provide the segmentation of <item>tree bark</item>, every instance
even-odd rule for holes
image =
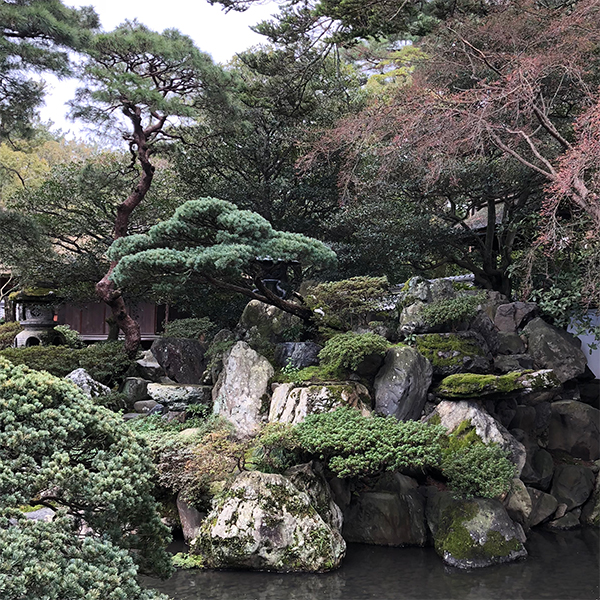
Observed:
[[[143,200],[150,188],[154,174],[155,168],[150,161],[151,152],[148,143],[149,136],[161,130],[165,120],[164,116],[146,130],[142,125],[141,109],[134,105],[128,105],[123,108],[123,112],[133,125],[133,133],[130,143],[130,149],[134,158],[139,161],[142,169],[140,179],[136,187],[129,195],[126,200],[118,206],[113,233],[113,240],[127,236],[130,216],[133,211]],[[96,292],[99,298],[109,306],[116,324],[125,336],[125,350],[131,356],[135,356],[141,341],[141,333],[139,325],[130,315],[120,291],[116,289],[110,277],[117,263],[113,261],[104,277],[96,285]]]

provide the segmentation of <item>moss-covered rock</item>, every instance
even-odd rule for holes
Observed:
[[[448,492],[439,492],[429,499],[427,510],[427,518],[433,537],[436,551],[446,563],[452,566],[465,569],[482,567],[513,561],[528,555],[523,545],[525,538],[522,528],[512,521],[499,501],[490,499],[478,499],[464,500],[454,499]]]
[[[204,566],[211,568],[239,568],[285,572],[322,572],[337,568],[345,554],[346,544],[337,530],[331,528],[319,515],[307,495],[299,490],[287,479],[281,475],[255,472],[244,472],[239,475],[230,487],[213,501],[213,508],[202,525],[199,536],[191,543],[190,552],[202,556]]]
[[[477,398],[482,396],[517,393],[529,393],[535,391],[560,387],[560,383],[554,374],[552,370],[541,370],[539,371],[517,371],[502,375],[479,374],[471,373],[450,375],[442,380],[436,391],[439,396],[446,398],[454,398],[458,399]]]
[[[416,349],[432,363],[434,377],[447,376],[452,374],[469,372],[480,373],[486,373],[490,371],[491,363],[491,358],[484,340],[477,334],[473,332],[461,332],[460,333],[430,334],[416,336],[415,345]]]

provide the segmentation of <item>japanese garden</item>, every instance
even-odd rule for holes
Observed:
[[[67,0],[0,0],[0,598],[4,600],[159,600],[437,598],[598,598],[600,574],[600,0],[414,1],[315,0],[274,3],[272,17],[251,27],[262,41],[221,64],[179,29],[152,30],[140,15],[106,31],[99,7],[70,7]],[[76,138],[39,118],[50,75],[77,81],[68,116],[83,128]],[[260,0],[208,0],[228,15],[249,10]]]

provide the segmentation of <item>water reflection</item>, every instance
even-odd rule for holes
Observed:
[[[166,582],[146,579],[145,583],[168,594],[175,600],[379,600],[412,599],[508,600],[597,600],[599,596],[599,552],[600,538],[597,530],[584,529],[570,532],[535,531],[530,533],[527,545],[529,556],[525,561],[468,572],[445,567],[432,549],[390,548],[351,544],[341,570],[321,575],[276,574],[266,573],[223,571],[219,572],[179,571]]]

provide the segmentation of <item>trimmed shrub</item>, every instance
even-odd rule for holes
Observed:
[[[194,318],[176,319],[165,324],[165,329],[161,337],[169,337],[207,340],[217,327],[207,316],[201,318]]]
[[[12,347],[13,342],[15,337],[22,329],[21,325],[15,321],[7,322],[0,325],[0,350]]]
[[[473,295],[462,294],[453,298],[436,301],[424,306],[421,313],[422,318],[429,326],[436,326],[447,325],[454,327],[465,321],[469,320],[476,315],[478,307],[485,299],[485,295],[481,293]]]
[[[118,415],[93,403],[71,382],[0,359],[0,524],[20,513],[19,506],[42,504],[68,515],[75,550],[82,549],[75,535],[84,525],[90,527],[100,539],[125,550],[132,550],[135,561],[145,569],[161,576],[168,576],[171,571],[170,559],[164,548],[170,537],[168,529],[161,523],[152,493],[154,468],[146,452]],[[62,557],[65,553],[58,547],[57,553]],[[45,562],[39,569],[47,569]]]
[[[319,354],[319,358],[323,364],[335,370],[346,368],[354,371],[365,357],[374,354],[383,355],[391,345],[384,337],[372,333],[358,334],[351,332],[336,335],[327,341],[324,347]]]

